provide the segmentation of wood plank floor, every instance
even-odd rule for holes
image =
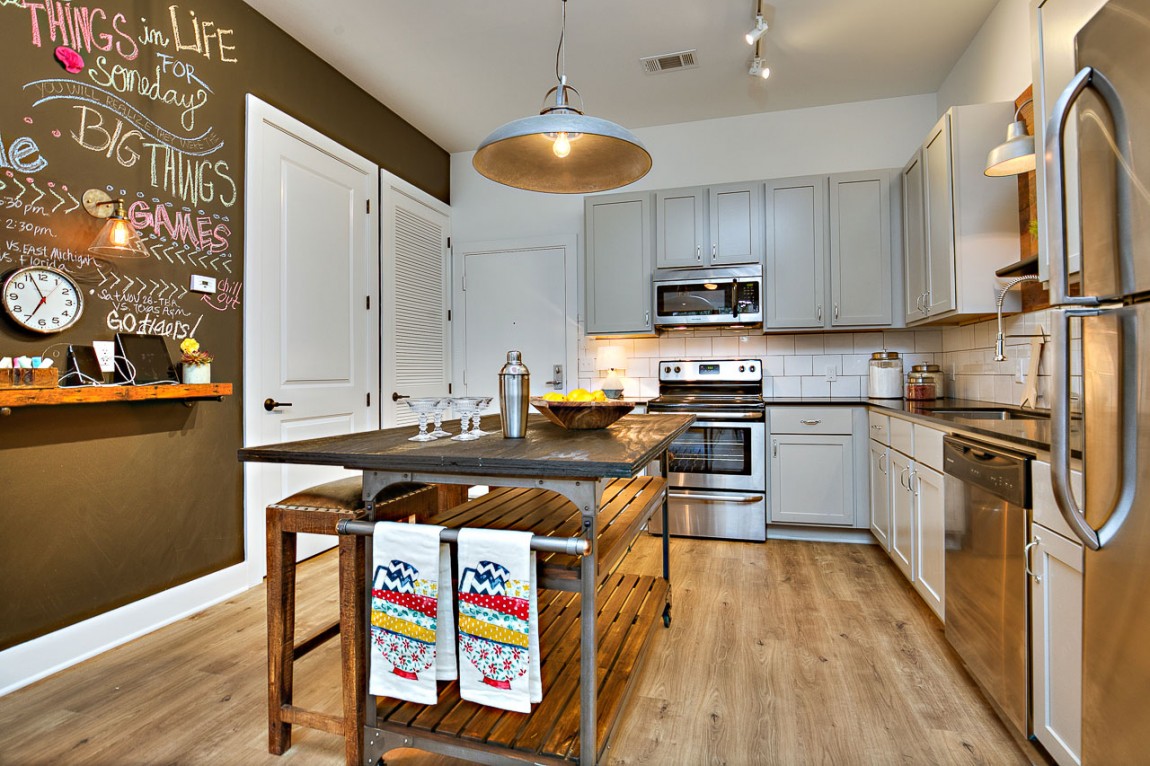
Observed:
[[[673,625],[659,630],[612,745],[609,762],[616,764],[1023,764],[1029,762],[987,706],[946,643],[939,623],[877,546],[778,541],[757,544],[674,539],[672,546]],[[0,762],[3,766],[177,764],[341,764],[343,744],[331,734],[295,728],[292,749],[280,758],[266,753],[265,613],[263,588],[255,588],[229,601],[0,699]],[[338,642],[332,641],[296,665],[298,703],[338,711]],[[328,552],[302,565],[299,592],[302,632],[335,614],[336,558]],[[623,568],[648,575],[658,572],[658,541],[643,535]],[[406,749],[388,755],[390,766],[440,766],[459,762]]]

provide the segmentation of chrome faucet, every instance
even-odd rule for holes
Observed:
[[[1007,282],[1000,292],[997,299],[997,333],[995,347],[995,361],[1006,361],[1005,351],[1004,336],[1002,324],[1002,308],[1005,297],[1008,291],[1013,287],[1023,282],[1030,281],[1039,281],[1038,275],[1025,275],[1013,279]]]

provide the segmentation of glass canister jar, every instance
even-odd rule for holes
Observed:
[[[898,353],[893,351],[881,351],[872,353],[869,363],[868,378],[868,398],[903,398],[903,363]]]
[[[911,401],[932,400],[937,398],[935,381],[929,372],[912,372],[907,374],[905,394],[905,399]]]
[[[945,394],[944,389],[944,376],[939,365],[935,364],[916,364],[911,367],[911,372],[916,372],[928,374],[932,377],[935,383],[935,398],[944,398]]]

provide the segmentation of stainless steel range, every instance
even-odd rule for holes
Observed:
[[[647,404],[649,413],[690,413],[696,415],[696,423],[668,449],[669,530],[672,535],[764,541],[766,537],[765,408],[762,393],[762,363],[760,359],[733,359],[725,360],[679,360],[659,362],[660,395]],[[662,533],[662,519],[656,516],[649,525],[651,533]]]

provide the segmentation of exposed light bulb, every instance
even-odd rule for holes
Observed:
[[[570,155],[571,147],[567,132],[560,132],[557,136],[553,144],[553,152],[555,156],[562,159]]]
[[[121,247],[126,246],[129,240],[128,222],[125,220],[116,220],[110,233],[110,240],[114,246]]]
[[[759,75],[763,79],[768,79],[770,75],[770,68],[763,66]]]

